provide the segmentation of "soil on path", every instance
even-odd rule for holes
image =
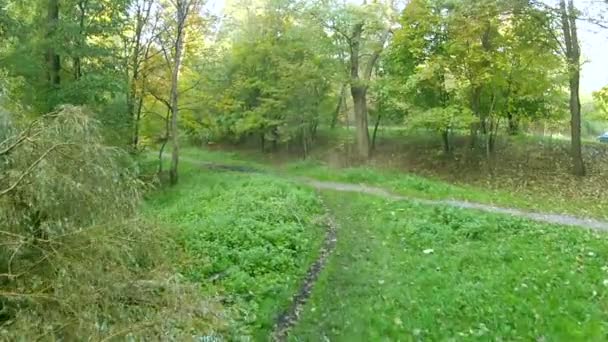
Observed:
[[[326,216],[326,225],[327,229],[326,236],[318,256],[316,260],[309,268],[302,284],[299,290],[292,300],[290,307],[284,312],[279,315],[275,325],[272,340],[277,341],[286,341],[290,330],[298,321],[305,305],[312,294],[312,290],[317,280],[319,275],[323,270],[330,256],[333,252],[335,248],[337,240],[337,225],[328,209]]]

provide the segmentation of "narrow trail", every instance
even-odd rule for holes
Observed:
[[[608,222],[598,220],[558,214],[530,212],[513,208],[505,208],[484,204],[451,199],[439,200],[433,200],[410,197],[395,194],[381,188],[358,184],[321,181],[301,177],[300,181],[320,190],[332,190],[337,191],[361,193],[394,200],[404,200],[411,201],[427,205],[441,205],[464,209],[470,209],[519,217],[539,222],[561,225],[579,227],[602,231],[608,231]]]
[[[320,251],[319,255],[315,261],[309,268],[302,284],[299,290],[293,298],[290,307],[284,312],[279,315],[275,325],[272,337],[272,341],[286,341],[290,330],[298,321],[305,305],[310,297],[314,286],[317,280],[319,275],[324,269],[329,257],[333,252],[336,246],[337,240],[337,225],[328,209],[326,209],[326,235]]]
[[[329,190],[367,194],[393,200],[400,200],[411,201],[427,205],[437,205],[448,206],[456,208],[478,210],[490,213],[494,213],[523,218],[538,222],[583,228],[601,231],[608,231],[608,222],[600,220],[588,218],[583,218],[570,215],[549,213],[534,212],[513,208],[508,208],[485,204],[453,199],[444,199],[434,200],[411,197],[396,194],[382,188],[370,186],[363,184],[344,183],[329,181],[321,181],[314,179],[302,177],[287,177],[297,182],[311,186],[319,190]],[[250,173],[263,173],[264,171],[248,167],[225,165],[209,163],[201,163],[192,159],[188,159],[189,162],[197,162],[206,168],[227,171]]]

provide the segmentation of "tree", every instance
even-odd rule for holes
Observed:
[[[209,60],[205,58],[204,63],[209,66],[202,73],[202,86],[207,106],[201,113],[195,115],[199,134],[206,134],[208,139],[224,139],[236,142],[249,138],[256,138],[262,150],[277,149],[281,143],[291,149],[296,148],[306,156],[316,136],[317,128],[324,118],[329,102],[329,92],[337,64],[331,58],[331,43],[321,27],[311,24],[306,16],[294,16],[293,1],[269,1],[255,7],[244,4],[232,15],[224,19],[225,27],[232,27],[229,33],[222,36],[226,39],[222,43],[228,47]]]
[[[48,62],[47,77],[48,81],[51,87],[59,87],[60,83],[61,60],[60,57],[56,51],[56,47],[54,46],[55,36],[57,32],[59,23],[59,0],[48,0],[48,12],[47,23],[48,27],[47,32],[48,43],[47,54],[47,64]]]
[[[374,69],[377,65],[379,59],[388,42],[393,24],[394,2],[385,3],[375,2],[369,4],[364,0],[363,5],[341,5],[330,3],[328,7],[322,7],[314,10],[312,15],[321,21],[321,25],[332,31],[339,49],[343,49],[344,53],[339,55],[347,56],[347,67],[349,75],[350,91],[353,100],[356,129],[357,150],[359,158],[366,160],[370,154],[370,142],[368,122],[368,111],[367,94]]]
[[[177,184],[178,180],[179,148],[179,115],[180,111],[179,104],[179,89],[180,75],[185,48],[186,28],[190,14],[198,8],[198,0],[174,0],[167,6],[163,7],[166,14],[165,30],[169,33],[165,38],[160,38],[160,42],[167,62],[171,70],[171,86],[170,90],[169,103],[171,114],[171,141],[172,149],[171,164],[169,172],[170,182],[173,185]]]
[[[573,162],[573,171],[576,176],[584,176],[586,172],[582,154],[581,129],[581,114],[580,91],[580,47],[578,39],[577,24],[576,25],[577,12],[574,6],[573,0],[568,0],[568,6],[564,0],[560,0],[560,12],[563,35],[569,80],[570,103],[571,125],[571,154]]]
[[[127,104],[127,111],[132,122],[132,135],[130,138],[133,150],[137,151],[139,146],[140,134],[140,124],[146,90],[147,73],[150,71],[144,68],[146,62],[151,56],[153,44],[155,43],[158,29],[159,13],[155,9],[155,0],[135,0],[131,5],[131,11],[134,15],[131,19],[131,34],[123,37],[125,46],[128,52],[125,69],[128,81]]]
[[[598,91],[594,92],[593,95],[594,103],[596,110],[598,110],[603,120],[608,120],[608,86],[607,86]]]
[[[387,65],[390,77],[399,79],[407,86],[402,88],[413,107],[408,123],[441,131],[445,152],[451,151],[448,136],[451,129],[462,128],[462,124],[471,124],[471,147],[477,146],[476,137],[480,132],[484,139],[484,146],[488,155],[493,151],[494,143],[501,121],[508,121],[511,130],[515,131],[520,120],[546,117],[555,112],[550,106],[559,100],[561,79],[556,76],[562,65],[560,59],[555,55],[556,45],[552,38],[553,32],[545,26],[550,19],[543,11],[516,1],[498,1],[492,0],[455,2],[440,0],[414,0],[407,5],[400,20],[401,27],[396,30]]]

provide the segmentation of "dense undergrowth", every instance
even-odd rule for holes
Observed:
[[[336,253],[322,274],[299,324],[292,333],[291,341],[333,340],[338,341],[408,340],[550,340],[587,341],[603,340],[608,332],[606,302],[608,294],[608,238],[605,234],[569,228],[532,223],[525,220],[464,210],[435,206],[427,206],[404,201],[391,201],[360,195],[326,192],[324,198],[340,225]]]
[[[324,236],[323,213],[320,202],[313,191],[269,175],[225,172],[204,167],[199,163],[185,161],[182,170],[182,180],[178,186],[152,196],[148,202],[149,217],[157,219],[169,230],[174,231],[176,242],[185,253],[187,257],[179,261],[181,273],[189,280],[200,284],[203,296],[217,298],[226,306],[229,313],[230,329],[224,333],[231,338],[243,338],[247,336],[264,339],[269,335],[279,313],[289,305],[291,297],[296,291]],[[239,164],[226,154],[221,158],[224,163]],[[201,162],[213,161],[215,157],[208,155]]]
[[[168,233],[138,214],[143,186],[137,178],[137,171],[129,157],[119,149],[106,145],[96,121],[82,108],[65,106],[24,126],[14,124],[6,136],[0,137],[0,266],[0,339],[13,341],[58,340],[184,340],[212,334],[223,326],[222,309],[220,304],[201,296],[194,284],[181,278],[170,262],[181,254],[168,237]]]

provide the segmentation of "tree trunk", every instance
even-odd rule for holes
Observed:
[[[78,2],[77,6],[79,10],[79,30],[77,39],[76,44],[76,50],[73,62],[74,68],[74,79],[79,81],[82,76],[82,67],[81,56],[83,47],[86,41],[85,24],[85,19],[87,15],[86,11],[88,3],[88,0],[82,0]]]
[[[144,89],[141,89],[138,101],[139,101],[137,110],[135,107],[135,102],[138,96],[137,82],[139,81],[141,61],[140,57],[142,46],[142,37],[144,26],[149,17],[151,9],[151,3],[150,1],[145,9],[146,3],[137,6],[135,33],[133,37],[133,47],[131,51],[131,65],[132,75],[130,79],[128,80],[130,84],[127,95],[127,110],[133,126],[132,148],[135,152],[138,148],[139,136],[139,123],[141,115],[141,108],[143,100]],[[148,59],[149,48],[145,50],[144,60]],[[128,76],[128,68],[127,69],[127,78]]]
[[[265,151],[265,135],[262,131],[262,133],[260,133],[260,144],[261,152],[264,153]]]
[[[48,11],[47,22],[48,26],[47,37],[48,41],[47,58],[47,78],[51,87],[55,88],[60,86],[60,77],[61,63],[60,56],[55,51],[54,46],[56,42],[54,41],[59,19],[59,0],[48,0]]]
[[[365,160],[369,159],[370,149],[370,144],[367,114],[367,99],[366,101],[367,83],[359,77],[359,63],[360,45],[363,28],[363,23],[358,23],[353,27],[352,36],[350,44],[350,59],[351,77],[350,81],[351,89],[351,93],[354,104],[357,150],[359,158]]]
[[[382,116],[379,110],[378,113],[375,124],[374,123],[374,128],[372,136],[371,146],[371,150],[372,152],[375,151],[376,141],[377,135],[377,131],[379,127],[379,125],[381,121]]]
[[[508,131],[509,135],[517,135],[519,132],[519,123],[517,119],[517,117],[516,119],[510,111],[508,114],[507,112],[508,126]]]
[[[162,144],[160,148],[158,157],[159,159],[158,175],[161,176],[163,169],[163,155],[165,147],[170,138],[170,125],[171,111],[172,110],[168,109],[165,119],[165,135]]]
[[[569,104],[571,116],[571,155],[573,162],[573,173],[578,176],[584,176],[586,172],[582,154],[581,129],[581,108],[579,91],[580,85],[580,50],[576,22],[576,11],[574,7],[573,0],[568,0],[568,9],[564,0],[560,0],[560,5],[562,26],[566,48],[566,56],[568,64],[569,83],[570,99]]]
[[[449,130],[447,129],[441,132],[443,144],[443,148],[444,152],[446,155],[451,153],[452,149],[451,148],[449,137]]]
[[[141,116],[143,105],[143,96],[139,98],[138,104],[135,116],[133,126],[134,131],[133,132],[133,139],[132,143],[133,151],[137,152],[138,148],[139,140],[139,124],[141,120]]]
[[[173,185],[177,184],[178,180],[179,148],[178,120],[179,112],[179,98],[178,85],[184,45],[184,40],[185,26],[190,4],[189,1],[183,0],[177,0],[177,28],[175,46],[174,66],[172,72],[171,97],[171,108],[172,112],[171,125],[172,154],[170,174],[170,183]]]
[[[571,145],[574,170],[574,175],[583,176],[586,174],[582,153],[581,130],[581,107],[579,93],[579,77],[580,72],[576,71],[576,76],[571,77],[570,82],[570,100],[571,122]]]
[[[366,88],[364,87],[351,86],[351,91],[353,99],[355,116],[356,134],[357,147],[358,155],[361,159],[366,160],[369,158],[370,152],[370,140],[368,126],[367,109]]]
[[[471,109],[473,113],[479,121],[471,124],[470,129],[469,145],[470,149],[474,149],[476,146],[476,141],[477,133],[481,125],[482,120],[481,116],[481,87],[477,86],[472,89],[471,96]]]
[[[346,90],[346,85],[342,84],[340,94],[339,96],[338,103],[335,110],[334,115],[332,119],[330,127],[333,131],[336,125],[341,111],[343,106],[342,105],[344,101],[344,98]]]
[[[306,129],[302,129],[302,137],[303,155],[303,159],[307,159],[308,157],[308,142]]]

